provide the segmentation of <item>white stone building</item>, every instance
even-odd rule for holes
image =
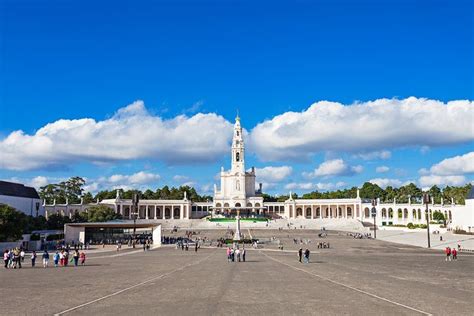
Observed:
[[[5,181],[0,181],[0,204],[5,204],[10,206],[28,215],[34,216],[36,217],[44,214],[44,208],[41,200],[37,192],[33,187],[29,187],[22,184],[9,182]]]
[[[262,187],[256,190],[256,175],[253,166],[248,172],[245,168],[245,149],[240,118],[237,117],[234,127],[231,151],[231,168],[226,172],[222,166],[220,174],[220,187],[214,186],[214,200],[207,202],[194,202],[187,199],[186,195],[180,200],[140,200],[137,217],[141,220],[185,220],[201,218],[208,215],[215,215],[219,214],[232,215],[239,211],[242,216],[266,216],[274,218],[296,219],[301,218],[309,220],[332,219],[336,220],[355,219],[364,222],[373,223],[371,212],[372,207],[371,202],[361,199],[358,192],[356,198],[336,199],[293,199],[290,191],[290,198],[283,202],[263,202]],[[376,211],[376,226],[394,225],[419,224],[426,224],[426,205],[412,203],[411,198],[409,203],[382,203],[377,200]],[[443,213],[447,219],[448,228],[457,228],[469,231],[474,231],[474,193],[472,190],[464,206],[453,203],[429,204],[428,211],[431,220],[435,210]],[[108,205],[127,219],[132,219],[132,201],[120,197],[117,192],[117,198],[100,201],[100,203]],[[71,217],[74,212],[86,211],[89,206],[82,203],[78,205],[45,205],[47,214],[60,212]]]

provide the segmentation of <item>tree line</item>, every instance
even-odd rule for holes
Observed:
[[[21,239],[22,234],[27,234],[37,230],[60,230],[64,229],[64,224],[78,222],[103,222],[117,219],[121,219],[121,215],[116,213],[113,209],[104,205],[94,205],[88,208],[88,212],[86,212],[75,214],[70,218],[59,214],[51,214],[47,219],[43,216],[34,217],[23,213],[10,206],[4,204],[0,204],[0,241],[15,241]]]
[[[56,184],[49,184],[44,186],[39,189],[39,194],[42,199],[46,200],[46,204],[52,204],[55,200],[57,204],[63,204],[67,201],[71,204],[75,204],[80,203],[82,197],[85,204],[91,203],[98,200],[101,201],[105,199],[114,199],[116,196],[116,190],[103,190],[98,192],[94,195],[89,192],[85,192],[84,188],[86,181],[80,177],[73,177],[69,179]],[[150,189],[144,191],[138,190],[127,190],[119,189],[121,198],[126,199],[131,199],[134,193],[138,193],[142,199],[183,199],[185,191],[188,199],[197,202],[203,202],[212,200],[212,196],[198,194],[194,187],[186,186],[174,187],[164,186],[162,188],[158,188],[154,191]]]

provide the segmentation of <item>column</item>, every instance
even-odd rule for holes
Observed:
[[[184,215],[183,212],[184,208],[182,204],[180,206],[180,218],[181,220],[184,219]]]
[[[322,214],[323,210],[322,209],[322,205],[319,205],[320,212],[319,217],[321,220],[322,218]]]
[[[149,212],[148,214],[149,210],[148,205],[145,206],[145,211],[146,215],[145,213],[145,219],[147,219],[148,221],[149,217]]]
[[[344,205],[344,218],[347,219],[347,205]]]
[[[157,220],[157,206],[155,203],[154,208],[154,219]]]
[[[171,207],[170,211],[170,215],[171,219],[174,219],[174,207],[173,206],[169,206]]]

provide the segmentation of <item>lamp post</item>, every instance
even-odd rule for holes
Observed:
[[[374,220],[374,239],[376,239],[376,210],[377,200],[375,199],[372,200],[372,205],[371,214]]]
[[[427,238],[428,248],[430,248],[430,235],[429,220],[430,222],[429,213],[429,205],[431,201],[431,198],[429,194],[428,193],[424,193],[423,196],[423,202],[426,206],[426,211],[427,229]]]
[[[132,216],[134,222],[133,231],[133,238],[135,239],[136,237],[136,222],[138,215],[138,210],[139,196],[137,192],[135,192],[132,197],[132,202],[133,206],[132,207],[133,211]],[[133,248],[135,248],[135,240],[133,242]]]

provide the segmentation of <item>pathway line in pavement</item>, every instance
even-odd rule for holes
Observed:
[[[56,316],[62,315],[84,307],[98,302],[117,295],[130,290],[146,284],[156,280],[161,279],[170,275],[174,273],[185,269],[192,266],[199,264],[208,259],[216,252],[212,252],[210,255],[200,260],[180,267],[176,269],[166,273],[151,278],[139,283],[104,296],[90,301],[70,308],[60,312],[53,314]]]
[[[263,255],[274,261],[287,266],[295,270],[303,272],[311,275],[326,281],[343,287],[369,296],[392,304],[414,311],[426,315],[432,315],[431,313],[417,309],[413,307],[400,303],[396,302],[380,296],[351,286],[325,277],[297,267],[291,265],[272,257],[262,252]]]

